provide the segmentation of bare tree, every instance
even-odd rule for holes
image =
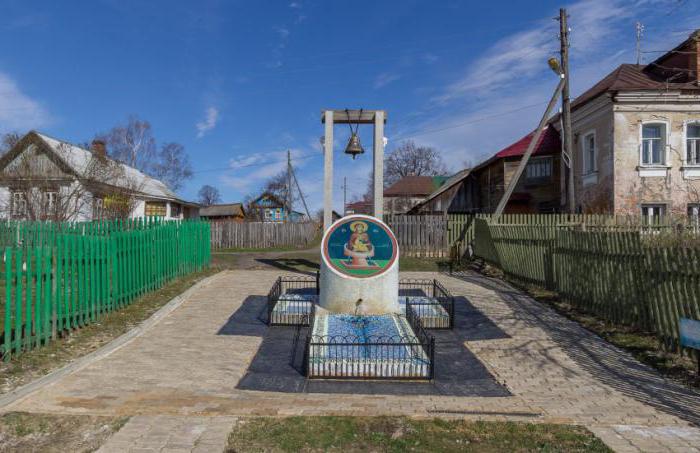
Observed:
[[[172,190],[179,190],[186,181],[192,177],[192,169],[186,151],[182,145],[175,143],[164,143],[159,150],[149,122],[132,115],[128,119],[126,124],[117,126],[105,133],[97,134],[95,138],[106,142],[108,155],[112,158],[135,168],[150,176],[163,180]]]
[[[14,132],[9,132],[2,135],[0,139],[0,155],[2,155],[9,151],[14,145],[20,141],[21,137],[20,133]]]
[[[437,150],[431,147],[418,146],[412,141],[408,140],[403,142],[391,152],[386,155],[384,162],[384,186],[387,187],[402,178],[408,176],[432,176],[445,174],[447,171],[440,154]]]
[[[282,170],[267,181],[264,186],[262,192],[266,192],[272,194],[285,204],[289,202],[288,195],[288,176],[286,170]],[[292,191],[292,203],[298,199],[293,190]]]
[[[205,185],[200,188],[198,194],[199,202],[205,206],[210,206],[221,202],[220,192],[217,188],[210,185]]]
[[[74,175],[67,175],[50,163],[51,159],[34,147],[29,147],[6,166],[0,175],[4,185],[12,187],[11,197],[3,208],[12,216],[28,220],[74,221],[83,216],[93,218],[128,218],[133,211],[137,202],[134,195],[142,189],[140,181],[132,181],[125,172],[123,166],[104,156],[92,152],[86,162],[73,166]],[[62,143],[61,147],[71,146]]]
[[[164,182],[170,188],[175,191],[179,190],[183,185],[185,181],[191,178],[193,174],[188,155],[186,153],[183,146],[177,143],[170,142],[163,145],[158,154],[158,158],[153,162],[151,175]]]

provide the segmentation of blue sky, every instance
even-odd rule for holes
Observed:
[[[0,131],[36,129],[73,142],[85,141],[134,115],[151,122],[157,140],[182,142],[189,153],[196,175],[180,193],[192,200],[203,183],[219,187],[225,202],[240,200],[259,189],[267,178],[283,168],[286,149],[292,150],[300,182],[313,208],[321,206],[322,162],[318,141],[323,132],[319,112],[326,108],[387,109],[388,152],[405,138],[440,149],[450,170],[458,171],[468,162],[476,163],[533,129],[556,82],[545,61],[558,50],[556,20],[559,6],[569,7],[572,42],[572,94],[577,95],[620,63],[635,61],[635,21],[645,24],[644,51],[669,50],[700,25],[700,2],[693,0],[580,0],[565,4],[553,1],[341,1],[319,0],[267,1],[156,1],[114,0],[64,1],[0,0]],[[342,206],[342,177],[348,176],[350,198],[364,191],[372,157],[368,154],[354,161],[341,154],[349,132],[345,125],[336,127],[335,207]],[[371,128],[359,131],[368,151],[371,146]],[[659,54],[644,53],[646,62]]]

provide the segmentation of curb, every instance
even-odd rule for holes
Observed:
[[[140,336],[188,300],[191,293],[207,285],[216,277],[226,271],[221,271],[202,280],[172,299],[137,326],[96,350],[50,373],[0,396],[0,412],[5,412],[7,407],[29,396],[42,388],[53,384],[62,378],[74,373],[122,348]]]

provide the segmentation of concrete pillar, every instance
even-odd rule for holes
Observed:
[[[333,184],[333,144],[334,140],[333,135],[334,119],[332,110],[325,111],[324,154],[324,210],[323,227],[324,231],[328,230],[332,223]]]
[[[383,219],[383,164],[384,142],[384,111],[376,111],[374,123],[373,160],[373,195],[374,207],[373,211],[375,217],[381,220]]]

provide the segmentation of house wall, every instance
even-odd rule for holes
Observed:
[[[529,163],[533,163],[546,159],[551,161],[551,175],[546,178],[534,180],[528,179],[526,169],[522,174],[512,194],[527,194],[530,198],[526,201],[521,202],[511,201],[507,206],[505,212],[522,212],[531,213],[550,212],[558,210],[559,206],[560,188],[560,155],[550,155],[546,156],[531,156]],[[504,166],[505,176],[504,180],[505,187],[509,184],[514,176],[520,163],[521,157],[504,160]],[[496,202],[500,201],[500,197]]]
[[[577,211],[588,213],[611,213],[614,209],[614,139],[613,104],[609,96],[601,96],[572,112],[572,127],[575,179],[575,201]],[[594,134],[596,148],[595,171],[584,175],[584,155],[585,137],[590,133]],[[565,191],[568,186],[568,180],[559,186]],[[563,171],[564,165],[561,161],[559,167]],[[565,203],[566,197],[562,196],[561,201]]]
[[[687,215],[688,203],[700,203],[700,169],[688,167],[684,167],[685,151],[685,130],[688,122],[696,121],[700,122],[700,96],[681,95],[680,93],[648,94],[628,93],[617,97],[614,110],[614,146],[615,150],[614,169],[614,210],[616,214],[639,215],[641,211],[641,204],[661,204],[666,206],[666,212],[673,215]],[[655,168],[646,170],[640,165],[641,125],[645,122],[663,122],[667,127],[666,168]]]
[[[482,212],[493,212],[495,209],[504,192],[504,166],[502,160],[497,160],[478,171],[477,180],[479,188],[478,192],[479,198],[479,210]]]

